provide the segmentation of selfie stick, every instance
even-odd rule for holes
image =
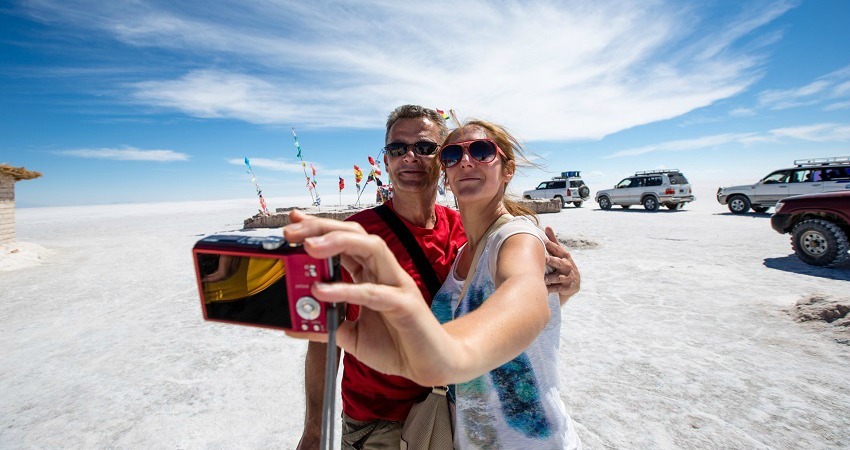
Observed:
[[[337,327],[339,323],[339,307],[335,305],[327,310],[327,325],[328,335],[326,361],[325,382],[324,389],[321,438],[320,449],[325,450],[329,450],[333,449],[334,427],[335,392],[336,384],[337,364],[336,335]]]

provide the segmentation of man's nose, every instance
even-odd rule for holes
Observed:
[[[416,159],[415,146],[415,144],[406,144],[405,148],[405,152],[403,155],[404,158],[407,159],[409,158]]]

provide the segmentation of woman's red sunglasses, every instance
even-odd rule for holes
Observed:
[[[446,168],[454,166],[462,159],[465,150],[470,158],[480,163],[485,164],[490,163],[495,160],[497,153],[507,160],[507,158],[496,142],[490,139],[476,139],[448,144],[442,147],[439,154],[440,163]]]

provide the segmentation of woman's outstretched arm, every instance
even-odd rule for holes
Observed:
[[[497,272],[497,292],[478,310],[442,326],[431,313],[414,281],[400,266],[381,238],[366,233],[358,224],[310,217],[294,211],[290,216],[292,224],[283,229],[287,239],[294,242],[304,241],[306,251],[313,257],[322,258],[340,255],[342,265],[352,276],[354,283],[324,283],[313,286],[313,293],[319,301],[346,302],[362,306],[359,319],[341,324],[337,341],[340,346],[363,362],[379,371],[403,376],[422,385],[440,385],[466,381],[489,371],[509,361],[527,347],[545,325],[549,312],[546,300],[546,288],[540,277],[543,272],[543,250],[539,240],[529,235],[517,235],[508,239],[501,250]],[[324,335],[288,333],[293,336],[322,341]]]

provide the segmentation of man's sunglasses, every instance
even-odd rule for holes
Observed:
[[[384,150],[388,156],[395,157],[402,156],[412,149],[415,154],[426,156],[433,155],[439,147],[437,143],[429,141],[420,141],[414,144],[408,144],[400,142],[395,142],[385,145]]]
[[[490,163],[495,160],[497,153],[504,158],[508,159],[495,141],[488,139],[477,139],[449,144],[442,147],[439,156],[440,163],[446,168],[454,166],[462,159],[464,151],[468,153],[471,159],[483,164]]]

